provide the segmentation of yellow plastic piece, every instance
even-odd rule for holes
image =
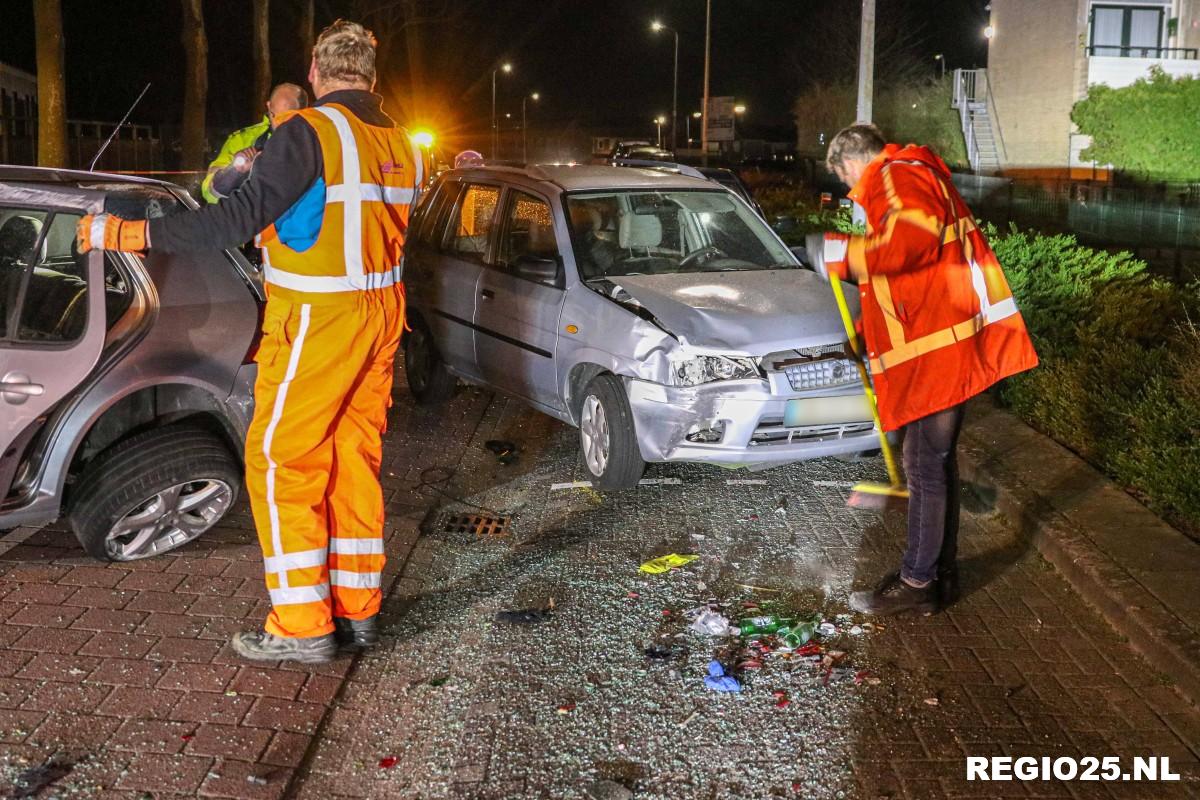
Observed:
[[[639,567],[640,571],[652,574],[657,574],[666,572],[673,568],[683,566],[697,559],[699,555],[682,555],[674,553],[650,560],[644,563]]]

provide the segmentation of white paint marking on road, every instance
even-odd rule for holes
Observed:
[[[551,487],[551,491],[556,491],[568,489],[583,488],[591,488],[593,484],[589,481],[574,481],[576,482],[553,483]]]
[[[729,479],[725,482],[729,485],[767,485],[768,481],[764,479]]]
[[[820,481],[814,480],[812,484],[816,487],[829,488],[852,488],[855,484],[851,482],[837,481]]]
[[[652,478],[650,479],[642,479],[639,481],[639,485],[647,486],[648,485],[682,485],[682,480],[678,478]]]

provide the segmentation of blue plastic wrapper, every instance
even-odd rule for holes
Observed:
[[[725,669],[721,663],[716,660],[711,660],[708,666],[709,675],[704,679],[707,686],[712,690],[724,692],[740,692],[742,687],[739,681],[733,676],[726,674]]]

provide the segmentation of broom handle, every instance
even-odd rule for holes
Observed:
[[[829,279],[850,345],[855,357],[855,361],[865,393],[868,399],[874,423],[879,433],[880,443],[890,481],[893,486],[901,486],[900,475],[892,448],[883,429],[874,392],[863,359],[853,321],[849,311],[840,278],[830,271]]]

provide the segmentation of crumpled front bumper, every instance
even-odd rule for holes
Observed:
[[[759,380],[721,381],[694,387],[675,387],[629,378],[627,390],[641,456],[648,462],[687,461],[715,463],[732,467],[780,464],[825,456],[859,452],[876,448],[878,435],[870,421],[870,410],[860,386],[852,386],[821,394],[773,394],[768,383]],[[783,422],[788,400],[819,400],[823,411],[844,406],[846,412],[816,424],[785,429]],[[725,428],[720,442],[695,442],[687,440],[687,434],[722,423]]]

